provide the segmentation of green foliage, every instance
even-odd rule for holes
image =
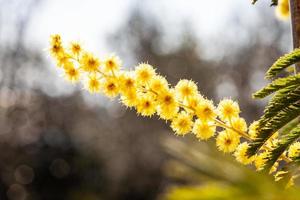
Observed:
[[[248,154],[253,155],[259,151],[260,149],[273,134],[281,128],[300,115],[300,102],[296,102],[292,104],[285,107],[267,121],[259,121],[258,135],[257,139],[252,142],[249,149]],[[264,115],[260,120],[264,119]]]
[[[272,6],[277,6],[278,4],[278,0],[272,0],[271,5]]]
[[[269,84],[260,90],[253,94],[253,98],[263,98],[268,96],[274,94],[265,109],[264,114],[259,121],[257,130],[258,132],[257,139],[251,142],[248,152],[249,155],[253,155],[259,152],[273,134],[278,131],[280,132],[279,142],[273,147],[269,149],[270,153],[266,162],[266,170],[270,169],[274,164],[287,150],[291,144],[298,140],[300,136],[300,127],[298,119],[300,112],[300,74],[293,74],[283,78],[278,78],[274,80]],[[281,72],[288,67],[300,61],[300,49],[295,49],[294,51],[279,58],[269,69],[266,74],[266,78],[274,78]]]
[[[294,128],[287,134],[282,136],[281,140],[280,141],[277,145],[271,152],[270,156],[269,156],[267,164],[268,168],[272,167],[273,165],[284,152],[288,147],[300,137],[300,126],[299,124]]]
[[[266,74],[266,78],[271,79],[269,78],[273,78],[277,75],[284,69],[290,66],[291,65],[296,63],[300,61],[300,49],[298,48],[292,51],[292,52],[285,55],[279,58],[269,69]]]
[[[279,90],[286,88],[290,86],[299,85],[300,83],[300,75],[296,75],[294,76],[290,76],[282,78],[280,78],[274,81],[265,87],[253,94],[253,98],[263,98]]]
[[[278,0],[271,0],[271,5],[269,6],[276,6],[278,4]],[[252,0],[252,4],[254,4],[259,0]]]
[[[299,101],[300,93],[300,87],[296,85],[292,85],[294,86],[291,86],[284,88],[276,93],[272,98],[269,103],[266,107],[264,111],[264,115],[261,118],[259,122],[261,127],[264,126],[269,122],[277,115],[278,115],[280,111],[284,110],[287,106],[292,105],[294,102],[295,104],[298,99]]]

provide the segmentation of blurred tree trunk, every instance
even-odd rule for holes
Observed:
[[[299,48],[300,46],[300,0],[290,0],[290,4],[291,22],[292,31],[293,43],[293,47],[295,48]],[[300,72],[300,63],[296,64],[296,71],[299,72]]]

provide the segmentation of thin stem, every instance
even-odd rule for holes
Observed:
[[[220,126],[224,128],[229,129],[237,133],[241,136],[250,141],[252,140],[248,134],[239,130],[238,130],[231,126],[228,126],[227,124],[220,120],[216,119],[215,118],[215,122],[219,124]]]

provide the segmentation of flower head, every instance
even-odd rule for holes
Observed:
[[[176,134],[180,135],[184,135],[190,132],[192,128],[193,123],[191,115],[190,115],[186,112],[183,111],[179,113],[178,114],[175,118],[173,118],[171,123],[171,127]]]
[[[175,95],[175,91],[173,90],[167,90],[163,93],[160,93],[157,98],[158,100],[158,114],[162,119],[166,119],[167,120],[171,119],[177,114],[179,110],[179,106],[176,100]]]
[[[134,91],[132,90],[136,90],[136,83],[135,74],[132,72],[124,72],[120,74],[119,79],[120,91],[123,95],[124,94]]]
[[[137,105],[138,101],[138,99],[137,94],[135,90],[131,90],[133,91],[129,91],[123,94],[122,94],[121,98],[121,102],[126,106],[129,107],[133,107]]]
[[[63,47],[61,44],[53,44],[50,48],[49,50],[51,55],[57,59],[58,58],[64,56],[65,52],[64,48]]]
[[[265,151],[255,156],[254,160],[254,164],[256,168],[257,171],[259,171],[263,169],[266,163],[268,157],[270,153],[269,151]]]
[[[152,96],[148,94],[143,94],[145,95],[140,95],[142,96],[138,99],[137,108],[137,112],[141,114],[143,116],[152,116],[156,111],[156,102],[154,101]]]
[[[89,75],[85,81],[84,85],[87,90],[91,93],[99,93],[101,88],[100,86],[101,86],[99,75],[98,77],[96,74],[91,74],[93,75]]]
[[[280,19],[284,20],[288,19],[289,15],[290,17],[289,4],[289,0],[279,0],[278,3],[278,4],[276,8],[276,16]]]
[[[213,121],[209,121],[198,119],[197,119],[194,124],[192,133],[193,132],[196,136],[196,137],[202,140],[206,140],[214,136],[216,130],[216,126]]]
[[[61,44],[62,43],[61,36],[58,34],[54,34],[50,36],[50,43],[51,45],[56,44]]]
[[[198,90],[197,86],[193,81],[184,79],[182,80],[180,80],[175,87],[176,93],[178,97],[178,99],[183,100],[186,98],[192,97],[197,95],[198,94]]]
[[[75,56],[75,57],[79,56],[82,51],[82,48],[80,43],[76,42],[71,42],[70,45],[69,49],[70,49],[71,54]]]
[[[294,158],[299,156],[300,154],[300,142],[296,142],[291,145],[290,146],[288,151],[288,155],[290,158]]]
[[[238,147],[237,146],[235,153],[234,151],[234,155],[237,161],[241,163],[246,165],[251,163],[253,161],[254,157],[252,156],[253,157],[248,157],[247,155],[247,151],[249,147],[249,144],[246,142],[241,143]]]
[[[81,58],[80,60],[81,68],[84,71],[90,73],[94,72],[98,72],[100,64],[100,60],[91,53],[84,53]]]
[[[74,66],[70,66],[66,68],[65,67],[64,72],[65,72],[64,77],[69,81],[73,83],[78,82],[80,79],[80,72],[78,68],[77,70]]]
[[[200,103],[201,105],[201,102],[205,100],[203,96],[202,95],[198,93],[198,94],[192,96],[185,100],[184,102],[187,106],[190,109],[185,109],[190,112],[194,112],[197,108]]]
[[[258,121],[255,121],[250,124],[248,133],[252,139],[255,139],[256,138],[258,133],[257,134],[257,130],[259,123]]]
[[[115,97],[119,94],[118,79],[114,77],[109,77],[104,79],[103,80],[102,87],[103,89],[103,93],[107,96],[111,98]]]
[[[203,101],[198,102],[200,103],[196,106],[196,113],[197,117],[201,119],[202,120],[214,120],[216,117],[217,116],[215,106],[214,106],[212,101],[205,99],[201,100]]]
[[[176,101],[175,95],[175,91],[173,90],[166,90],[165,92],[158,95],[157,96],[158,101],[160,106],[166,107],[174,105],[178,105],[178,103]]]
[[[135,70],[137,82],[142,84],[142,85],[150,82],[150,80],[154,77],[155,73],[155,71],[151,65],[144,63],[142,63],[138,65]]]
[[[240,140],[240,136],[237,133],[230,130],[225,130],[220,132],[216,139],[216,144],[219,150],[224,152],[226,153],[235,151],[235,150],[239,144]]]
[[[233,119],[229,122],[231,122],[231,126],[236,130],[242,132],[246,132],[247,130],[247,125],[245,119],[240,117],[234,117],[236,118],[231,118]]]
[[[219,116],[222,120],[227,121],[232,118],[234,117],[238,117],[238,116],[240,112],[239,105],[235,102],[230,99],[225,99],[221,100],[217,108],[218,112],[219,112]]]
[[[49,50],[51,55],[55,58],[56,58],[56,59],[64,54],[65,54],[65,50],[62,44],[62,41],[60,35],[56,34],[50,36],[50,46]]]
[[[157,75],[155,76],[150,80],[149,85],[150,89],[155,92],[159,94],[166,91],[167,89],[168,91],[168,83],[166,79],[163,76]]]
[[[64,53],[60,53],[60,54],[56,56],[56,58],[57,66],[66,69],[64,68],[68,68],[70,66],[74,66],[74,63],[70,61],[70,58],[68,54]]]
[[[122,62],[119,57],[114,55],[115,54],[112,54],[108,56],[104,59],[103,63],[104,65],[104,71],[107,72],[111,72],[118,71],[120,68],[122,64]]]

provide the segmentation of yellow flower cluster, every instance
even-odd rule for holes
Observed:
[[[277,17],[282,20],[286,20],[288,19],[290,15],[289,4],[289,0],[278,0],[278,4],[275,11]]]
[[[259,154],[249,158],[246,153],[249,147],[248,141],[255,139],[257,135],[257,127],[258,123],[254,122],[248,127],[244,119],[239,116],[240,110],[238,103],[230,99],[224,99],[219,102],[218,106],[215,106],[212,101],[204,97],[200,94],[196,83],[190,80],[180,80],[174,87],[170,86],[166,79],[155,71],[155,70],[150,64],[142,63],[136,66],[134,70],[126,70],[122,69],[122,61],[115,55],[109,55],[102,59],[83,49],[79,43],[73,41],[67,49],[63,44],[59,35],[52,35],[50,41],[50,52],[52,56],[56,61],[58,67],[63,71],[65,79],[73,83],[81,82],[86,90],[92,93],[101,93],[111,98],[118,97],[125,106],[131,108],[135,108],[137,113],[142,116],[146,116],[150,117],[156,114],[160,118],[169,122],[172,129],[177,135],[185,135],[189,133],[193,134],[200,140],[207,140],[212,137],[216,137],[216,145],[219,150],[225,153],[233,153],[237,161],[246,165],[253,163],[259,171],[263,169],[270,150],[276,146],[278,134],[269,139],[265,146],[260,150]],[[291,157],[299,154],[300,150],[300,145],[296,144],[290,148],[289,153]],[[275,172],[278,168],[275,166]]]
[[[292,144],[289,148],[288,152],[288,156],[291,158],[295,158],[299,156],[300,156],[300,142],[296,142]]]

